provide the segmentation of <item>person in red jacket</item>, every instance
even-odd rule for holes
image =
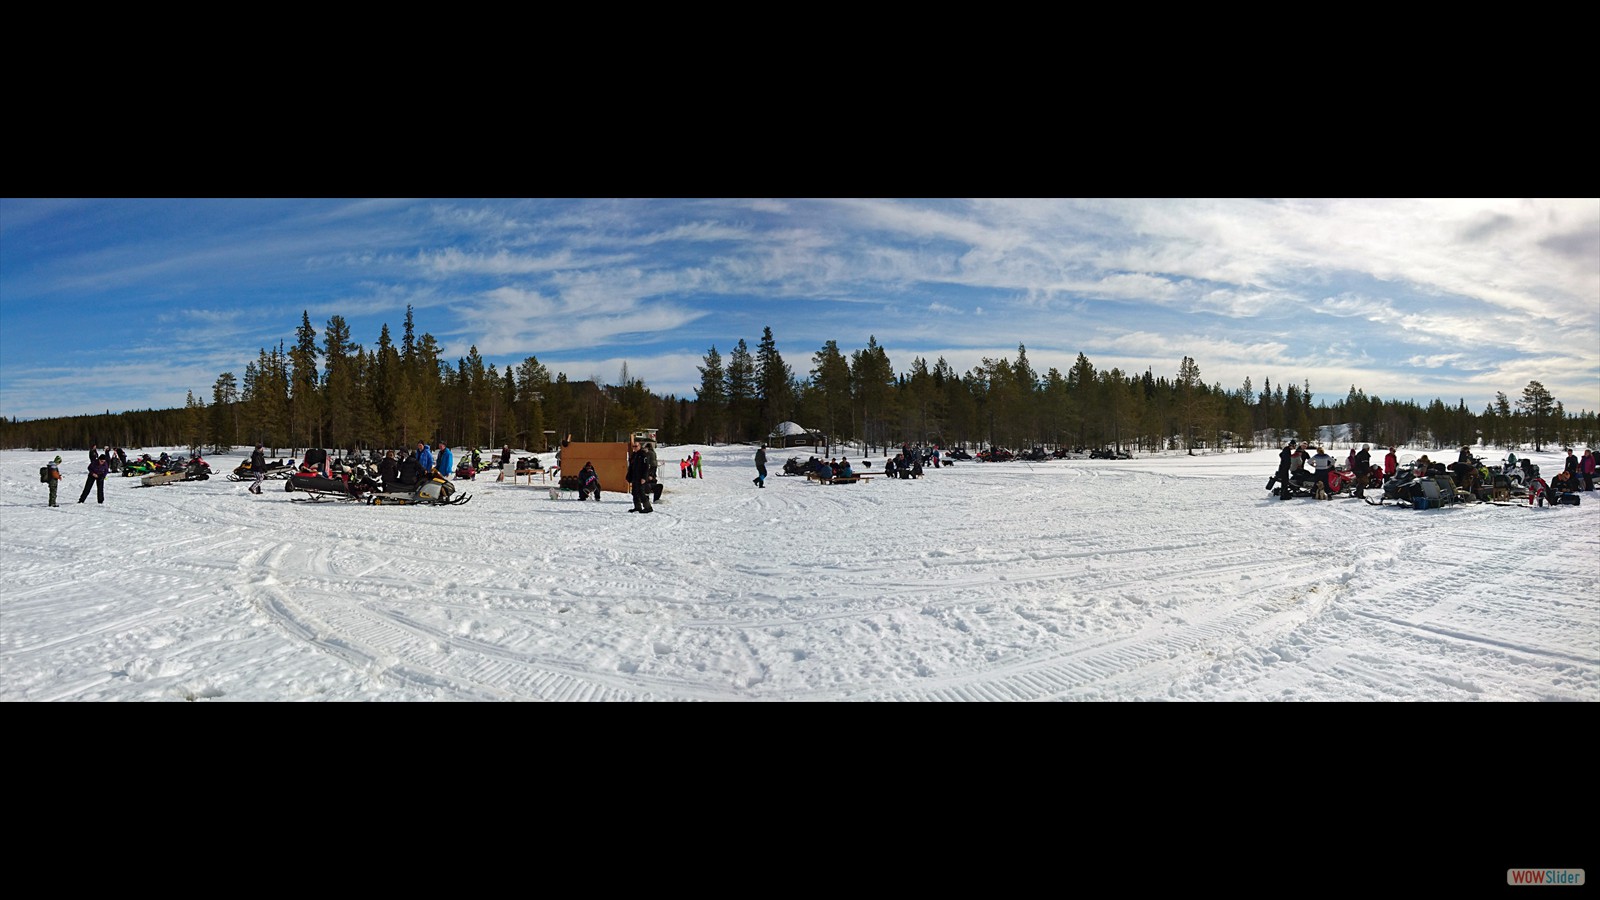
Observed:
[[[1391,446],[1388,451],[1384,459],[1383,466],[1384,478],[1386,482],[1395,475],[1398,466],[1395,448]]]

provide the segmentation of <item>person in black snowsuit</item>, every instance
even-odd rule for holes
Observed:
[[[1270,492],[1275,484],[1287,484],[1290,466],[1290,458],[1297,446],[1297,441],[1290,440],[1282,449],[1279,455],[1279,465],[1277,471],[1269,480],[1266,487]]]
[[[1368,481],[1371,466],[1369,445],[1363,445],[1361,449],[1355,453],[1352,468],[1355,475],[1355,497],[1364,499],[1364,489]]]
[[[656,474],[650,464],[650,457],[635,440],[629,444],[629,454],[626,478],[632,489],[633,507],[630,512],[648,513],[653,512],[651,497]]]
[[[755,457],[755,465],[759,474],[752,482],[759,488],[764,488],[764,482],[768,476],[766,465],[766,444],[762,443],[756,452]]]

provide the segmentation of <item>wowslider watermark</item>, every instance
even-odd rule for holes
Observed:
[[[1585,873],[1583,869],[1507,869],[1507,884],[1514,885],[1580,885],[1585,883]]]

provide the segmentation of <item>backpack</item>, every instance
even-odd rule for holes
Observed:
[[[40,477],[41,483],[49,483],[50,479],[49,465],[39,467]]]

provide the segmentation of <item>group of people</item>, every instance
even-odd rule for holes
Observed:
[[[104,482],[113,464],[113,455],[121,450],[102,450],[96,445],[90,450],[86,479],[78,503],[85,503],[91,491],[97,494],[97,503],[103,504],[105,499]],[[62,476],[60,469],[63,459],[57,454],[47,466],[43,475],[48,488],[48,506],[57,507],[58,486]]]
[[[1266,486],[1270,491],[1275,483],[1281,485],[1277,496],[1286,501],[1291,495],[1290,487],[1296,485],[1309,487],[1318,499],[1326,499],[1339,492],[1332,483],[1333,474],[1336,470],[1336,461],[1323,447],[1313,445],[1309,442],[1290,439],[1280,451],[1278,469]],[[1365,498],[1365,488],[1378,486],[1397,472],[1398,464],[1394,447],[1389,447],[1380,471],[1371,461],[1371,444],[1364,444],[1358,449],[1352,446],[1346,460],[1346,470],[1352,478],[1355,498]]]
[[[1334,459],[1321,447],[1291,438],[1281,450],[1278,470],[1266,485],[1270,491],[1274,484],[1307,486],[1322,500],[1337,493],[1330,480],[1335,468]],[[1581,457],[1568,447],[1563,469],[1547,483],[1537,478],[1529,497],[1531,503],[1546,491],[1553,495],[1593,490],[1597,464],[1600,460],[1592,448],[1586,449]],[[1448,475],[1456,486],[1476,491],[1483,478],[1482,461],[1473,454],[1471,445],[1462,445],[1455,462],[1448,465],[1436,463],[1425,453],[1410,464],[1411,475],[1418,478],[1434,475]],[[1345,469],[1352,475],[1355,497],[1364,498],[1365,487],[1377,487],[1396,477],[1399,467],[1395,447],[1389,447],[1380,468],[1371,461],[1371,444],[1363,444],[1359,450],[1353,447],[1346,459]],[[1505,462],[1505,471],[1513,471],[1518,465],[1514,451]],[[1279,499],[1289,499],[1290,490],[1279,489]]]
[[[896,456],[886,461],[885,466],[885,474],[890,477],[907,478],[920,478],[923,474],[923,455],[906,445]],[[939,463],[936,448],[932,460],[936,468]]]
[[[847,458],[820,460],[815,470],[818,478],[825,482],[831,481],[836,482],[841,480],[855,478],[856,474],[852,466]]]
[[[1593,491],[1597,464],[1597,458],[1592,448],[1586,449],[1580,459],[1571,448],[1566,448],[1567,456],[1561,469],[1546,483],[1542,478],[1535,478],[1530,488],[1529,502],[1541,505],[1568,503],[1577,504],[1579,491]]]
[[[1600,464],[1600,459],[1592,448],[1586,449],[1581,458],[1575,455],[1571,448],[1567,448],[1567,455],[1564,465],[1563,472],[1567,474],[1572,484],[1581,484],[1581,487],[1575,487],[1574,490],[1590,491],[1595,490],[1595,480],[1597,468]]]
[[[332,479],[344,472],[370,464],[375,466],[385,492],[397,487],[411,487],[435,476],[450,481],[455,475],[453,450],[441,439],[431,447],[427,441],[418,441],[415,449],[407,452],[386,449],[380,457],[375,450],[369,460],[359,449],[353,448],[342,458],[331,457],[326,449],[318,447],[308,448],[296,469],[296,473]],[[247,466],[253,477],[248,492],[259,495],[263,493],[263,484],[268,468],[264,445],[256,444]]]
[[[700,451],[696,450],[693,454],[680,461],[680,478],[703,478],[703,474]]]

